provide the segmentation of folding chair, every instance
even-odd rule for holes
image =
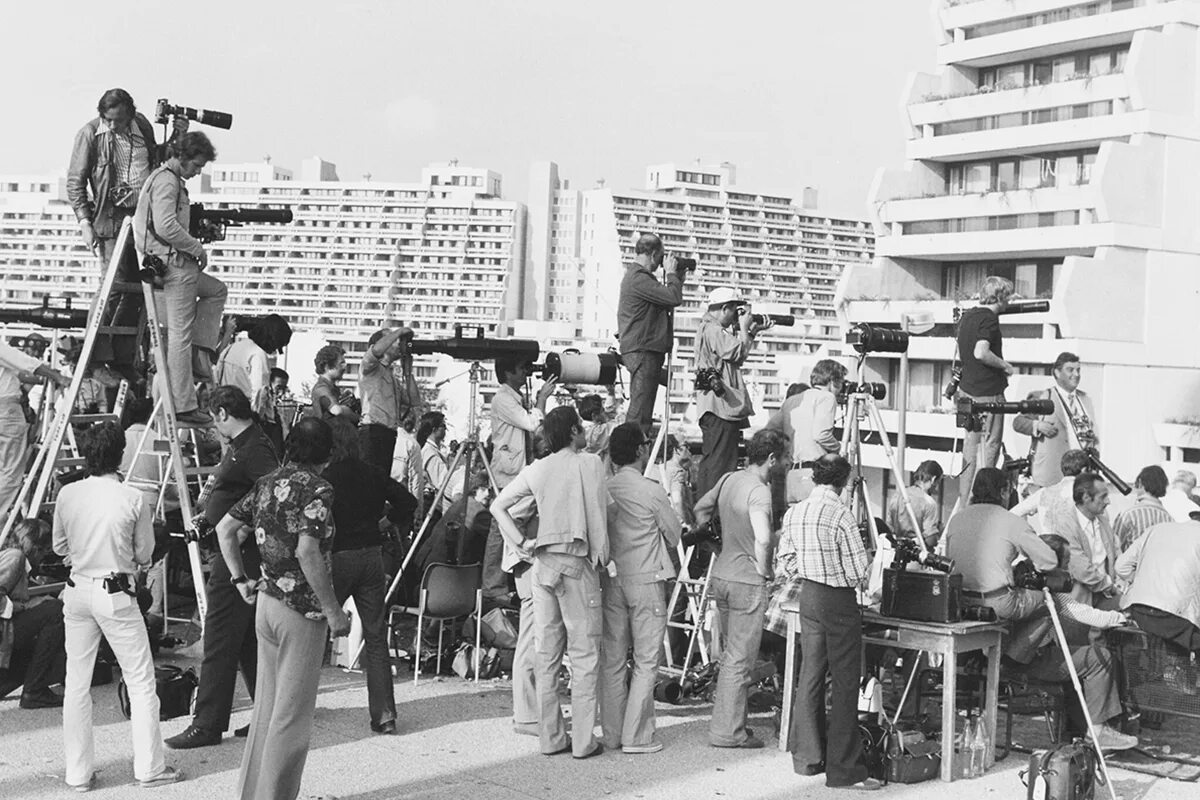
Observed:
[[[420,672],[423,622],[428,619],[439,622],[437,661],[437,673],[441,671],[444,631],[446,622],[465,617],[474,611],[477,620],[482,618],[482,583],[481,564],[457,565],[434,563],[427,566],[421,581],[419,605],[415,608],[406,606],[393,606],[389,613],[389,638],[392,634],[391,615],[402,613],[417,616],[416,650],[414,658],[414,685],[418,682]],[[472,657],[476,683],[478,680],[482,625],[476,623],[475,646]]]

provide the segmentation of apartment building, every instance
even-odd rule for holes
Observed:
[[[676,312],[674,364],[670,389],[674,417],[695,424],[689,407],[692,396],[693,352],[695,333],[708,292],[720,285],[736,286],[751,300],[755,312],[795,315],[796,326],[773,328],[763,334],[745,369],[762,424],[769,412],[778,408],[790,383],[803,379],[816,355],[840,348],[841,334],[833,302],[836,283],[848,265],[869,263],[875,235],[866,221],[827,215],[816,209],[816,190],[806,189],[798,201],[792,197],[758,192],[737,185],[734,164],[648,166],[643,190],[619,190],[601,185],[582,190],[559,177],[557,165],[549,162],[534,165],[530,182],[530,234],[522,317],[545,321],[541,329],[550,335],[571,336],[605,346],[615,345],[617,308],[624,265],[634,260],[634,245],[640,233],[653,232],[660,236],[669,252],[697,259],[698,269],[686,282],[684,304]]]
[[[1083,361],[1082,387],[1095,399],[1104,461],[1125,476],[1165,459],[1200,461],[1200,437],[1192,425],[1200,383],[1196,304],[1200,296],[1200,241],[1195,174],[1200,166],[1200,109],[1197,105],[1197,59],[1200,54],[1200,3],[1189,0],[938,0],[933,9],[939,33],[936,73],[912,75],[906,88],[907,165],[879,170],[870,191],[869,208],[877,237],[875,261],[848,266],[837,289],[837,308],[842,321],[899,327],[918,316],[932,317],[933,330],[910,341],[911,377],[907,398],[908,466],[930,457],[957,471],[957,429],[950,404],[940,396],[955,357],[955,310],[971,307],[984,277],[995,273],[1014,281],[1019,297],[1049,299],[1050,312],[1002,316],[1005,357],[1019,368],[1007,391],[1010,401],[1051,385],[1049,366],[1061,350],[1077,353]],[[867,360],[867,378],[889,383],[888,408],[894,407],[899,375],[897,357],[872,357]],[[1012,457],[1025,456],[1030,442],[1009,428],[1005,443]],[[886,463],[878,447],[866,447],[864,459],[876,468]],[[890,430],[898,423],[895,412],[884,412]]]

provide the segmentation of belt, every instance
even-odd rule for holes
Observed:
[[[792,462],[792,469],[810,469],[815,467],[816,461],[814,460],[806,460],[808,461]]]
[[[1012,591],[1011,587],[1005,586],[985,592],[980,592],[963,589],[962,594],[967,597],[983,599],[990,599],[1008,594]]]

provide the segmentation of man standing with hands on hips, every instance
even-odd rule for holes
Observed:
[[[683,303],[683,285],[687,267],[679,265],[674,255],[666,256],[660,237],[651,233],[640,235],[635,246],[636,261],[627,264],[621,284],[618,308],[618,333],[621,356],[629,375],[629,402],[626,414],[626,421],[637,422],[647,434],[651,428],[660,375],[667,355],[673,347],[672,310]],[[660,283],[653,273],[663,265],[666,269],[666,284]]]

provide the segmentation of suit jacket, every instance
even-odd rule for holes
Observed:
[[[1072,593],[1080,602],[1092,602],[1092,595],[1114,588],[1116,573],[1116,559],[1120,552],[1110,521],[1102,514],[1098,519],[1101,540],[1106,550],[1105,567],[1102,571],[1094,563],[1091,541],[1085,534],[1079,523],[1079,515],[1076,513],[1070,517],[1065,526],[1052,532],[1062,535],[1068,542],[1070,555],[1069,571],[1075,583],[1075,588]]]
[[[1046,390],[1030,393],[1027,399],[1034,400],[1052,399],[1054,406],[1054,413],[1050,415],[1017,415],[1013,421],[1013,430],[1032,437],[1034,450],[1032,468],[1032,482],[1040,486],[1051,486],[1062,479],[1061,458],[1071,447],[1072,422],[1063,403],[1062,396],[1055,386]],[[1058,434],[1051,438],[1035,434],[1036,423],[1044,420],[1054,422],[1058,428]],[[1085,392],[1077,390],[1076,394],[1085,412],[1095,428],[1095,413],[1091,399]]]

